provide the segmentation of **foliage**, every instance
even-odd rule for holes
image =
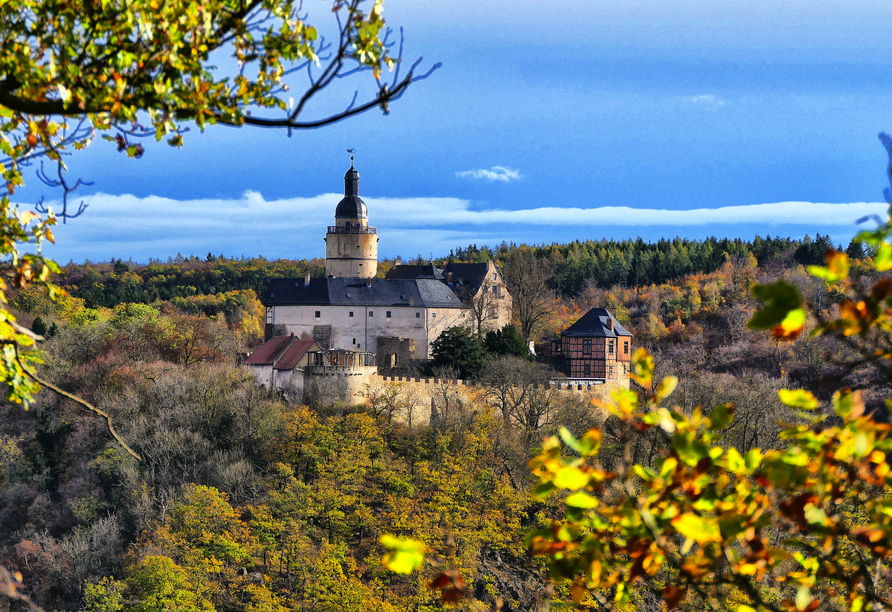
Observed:
[[[454,369],[462,379],[475,378],[483,367],[486,356],[486,351],[482,339],[478,336],[461,327],[452,327],[443,332],[431,345],[431,360],[425,365],[432,373],[436,368],[450,367]]]
[[[533,360],[534,358],[530,351],[526,341],[518,332],[514,325],[509,324],[498,330],[487,331],[484,338],[484,346],[487,352],[492,356],[501,355],[509,355],[524,359]]]

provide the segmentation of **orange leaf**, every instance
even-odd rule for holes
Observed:
[[[663,599],[666,603],[669,610],[676,608],[680,602],[684,599],[686,592],[685,588],[668,585],[663,588]]]

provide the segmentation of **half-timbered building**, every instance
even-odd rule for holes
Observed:
[[[553,355],[562,357],[564,374],[572,380],[605,381],[628,378],[632,347],[632,334],[627,330],[604,308],[594,308],[588,312],[574,324],[560,334],[560,340],[554,341],[552,349]]]

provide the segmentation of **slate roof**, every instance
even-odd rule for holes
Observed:
[[[435,279],[440,280],[448,286],[460,300],[468,297],[468,292],[475,294],[486,280],[489,267],[487,263],[448,263],[443,270],[438,270],[432,263],[421,266],[415,265],[400,265],[393,268],[386,275],[386,279]],[[451,280],[447,280],[450,272],[452,273]]]
[[[444,278],[441,270],[437,269],[432,263],[424,265],[399,265],[392,268],[386,275],[386,279],[432,279],[441,280]]]
[[[344,197],[338,204],[336,208],[335,218],[360,219],[368,219],[367,206],[359,196],[359,173],[351,163],[351,168],[346,172],[344,177],[345,183],[345,193]]]
[[[461,302],[446,285],[435,279],[370,279],[370,287],[366,283],[367,279],[353,278],[311,278],[308,287],[302,279],[272,279],[261,301],[266,306],[289,305],[351,306],[410,306],[410,298],[414,298],[414,305],[420,307],[461,308]]]
[[[293,336],[277,336],[272,338],[259,348],[242,363],[246,365],[274,365],[274,370],[290,370],[294,368],[303,356],[314,344],[314,340],[302,340]]]
[[[485,282],[488,269],[488,263],[448,263],[443,270],[444,277],[452,272],[452,284],[459,284],[460,279],[462,284],[471,286],[475,292]]]
[[[575,323],[567,329],[562,332],[560,336],[581,337],[605,337],[632,336],[632,334],[627,330],[604,308],[593,308],[584,315]],[[613,330],[608,329],[607,325],[608,319],[613,319]]]

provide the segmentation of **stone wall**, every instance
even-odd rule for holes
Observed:
[[[377,402],[393,413],[393,418],[413,425],[423,425],[440,416],[438,410],[447,405],[472,405],[481,401],[482,387],[471,381],[393,376],[381,376],[375,367],[351,367],[311,366],[301,370],[295,370],[287,386],[281,385],[289,401],[307,404],[311,406],[338,402],[350,405]],[[629,389],[629,380],[610,380],[603,384],[552,384],[564,393],[573,394],[579,398],[609,400],[611,392],[618,389]]]

